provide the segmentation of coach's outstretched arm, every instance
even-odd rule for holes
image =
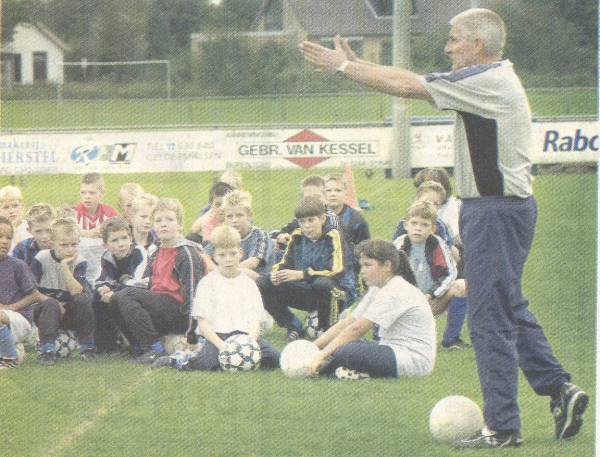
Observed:
[[[400,68],[380,65],[357,58],[356,54],[351,50],[346,40],[342,41],[338,34],[334,39],[335,49],[330,49],[316,43],[305,41],[300,44],[300,49],[306,61],[315,66],[331,74],[341,72],[349,78],[358,83],[372,88],[380,92],[399,97],[431,100],[430,95],[425,89],[418,74]]]

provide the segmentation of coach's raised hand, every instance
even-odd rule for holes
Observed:
[[[345,49],[346,46],[349,50],[349,45],[343,46],[340,36],[336,35],[334,38],[335,49],[330,49],[319,44],[308,41],[303,41],[299,46],[302,53],[306,61],[322,70],[330,73],[334,73],[344,61],[349,60],[353,56],[348,56]]]

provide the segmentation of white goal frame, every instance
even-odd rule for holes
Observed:
[[[170,60],[148,60],[126,61],[117,61],[93,62],[87,61],[85,58],[80,61],[63,61],[58,64],[62,66],[78,66],[85,70],[89,66],[114,66],[137,65],[153,65],[157,64],[166,66],[166,86],[167,98],[171,99],[171,71]],[[62,99],[62,85],[64,82],[59,85],[59,98]]]

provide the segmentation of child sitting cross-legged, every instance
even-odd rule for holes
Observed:
[[[32,305],[43,298],[38,292],[35,280],[28,266],[21,260],[8,256],[13,237],[14,229],[9,219],[0,215],[0,369],[16,367],[18,358],[17,345],[24,343],[29,339],[32,327],[33,309]]]
[[[223,215],[221,207],[225,196],[234,189],[231,186],[223,182],[216,182],[211,188],[209,192],[209,199],[210,209],[206,212],[200,215],[192,224],[191,231],[186,237],[194,242],[206,244],[210,239],[213,230],[223,222]]]
[[[131,229],[127,220],[122,217],[114,217],[105,221],[101,227],[101,235],[106,249],[101,258],[101,275],[96,279],[94,287],[95,291],[93,303],[96,324],[95,337],[98,352],[105,352],[109,353],[118,350],[118,327],[119,315],[111,299],[114,293],[128,286],[147,287],[147,280],[142,280],[147,262],[147,256],[142,248],[133,244]]]
[[[244,191],[234,190],[226,195],[223,201],[222,208],[225,224],[230,226],[237,230],[241,238],[241,247],[242,251],[241,256],[240,268],[244,269],[247,275],[256,280],[260,274],[269,274],[273,263],[274,245],[267,232],[257,227],[253,223],[253,216],[251,198],[250,194]],[[207,254],[212,255],[214,252],[214,243],[210,242],[205,247]]]
[[[316,340],[315,344],[320,350],[313,359],[310,367],[313,375],[321,374],[334,376],[341,379],[362,379],[370,377],[422,377],[431,374],[434,367],[436,352],[435,343],[436,339],[435,324],[431,311],[424,296],[415,286],[414,276],[404,253],[397,251],[391,242],[380,240],[367,240],[360,243],[356,249],[364,279],[369,288],[366,294],[350,315],[338,322]],[[374,341],[362,340],[371,330],[374,334]]]
[[[278,368],[279,364],[279,352],[267,341],[260,337],[260,322],[263,318],[264,310],[260,293],[256,283],[240,270],[241,240],[239,233],[230,226],[222,225],[215,229],[211,239],[214,249],[213,257],[218,268],[205,276],[198,285],[192,311],[193,327],[197,321],[200,334],[206,340],[201,349],[189,355],[186,362],[177,364],[177,357],[170,356],[162,357],[153,364],[154,367],[169,366],[177,366],[184,370],[216,371],[220,367],[218,356],[227,338],[236,334],[246,334],[258,342],[261,350],[261,358],[260,367],[266,369]]]
[[[13,256],[22,260],[29,266],[37,254],[41,250],[51,248],[51,244],[50,227],[55,218],[55,211],[50,205],[43,203],[39,203],[32,206],[27,212],[25,217],[31,237],[19,242],[15,247],[12,253]]]
[[[20,189],[14,186],[5,186],[0,189],[0,216],[4,216],[10,221],[13,226],[14,231],[11,249],[11,253],[15,246],[21,241],[30,237],[28,230],[27,224],[23,219],[23,197]]]
[[[133,206],[133,202],[135,198],[144,193],[143,187],[137,183],[133,182],[129,182],[122,185],[119,190],[118,197],[118,205],[123,217],[128,221],[128,223],[132,224]]]
[[[75,330],[79,341],[82,359],[93,358],[95,354],[94,333],[95,324],[94,319],[91,288],[86,278],[87,261],[79,254],[80,229],[75,220],[71,218],[57,218],[50,227],[52,249],[46,249],[39,252],[31,263],[31,269],[38,283],[39,291],[50,299],[36,305],[34,313],[34,319],[39,331],[41,349],[40,362],[45,365],[53,365],[56,361],[55,342],[59,328]]]
[[[156,250],[158,245],[158,239],[153,227],[152,215],[158,201],[157,197],[151,194],[144,193],[133,199],[131,210],[131,222],[133,240],[135,244],[145,251],[148,257],[152,255]]]
[[[101,201],[105,195],[105,185],[104,178],[98,173],[87,173],[82,176],[80,182],[80,202],[74,207],[76,214],[76,218],[81,230],[81,240],[80,253],[88,261],[86,276],[87,280],[91,283],[95,281],[100,271],[100,259],[104,249],[100,233],[100,226],[105,220],[118,215],[117,211],[109,205]]]
[[[300,227],[292,232],[291,239],[281,261],[274,266],[270,275],[261,276],[258,281],[266,310],[271,314],[279,326],[286,328],[289,341],[297,339],[302,331],[302,321],[290,311],[289,307],[310,311],[318,311],[319,331],[326,330],[337,317],[340,310],[336,309],[339,305],[332,297],[335,289],[353,295],[353,275],[352,268],[347,268],[344,252],[344,241],[338,230],[327,226],[326,206],[320,197],[303,197],[294,212]]]
[[[149,277],[149,289],[134,287],[127,287],[112,295],[111,302],[117,307],[120,317],[119,326],[126,337],[139,345],[142,352],[135,360],[140,363],[151,363],[160,357],[167,354],[159,337],[173,333],[184,335],[189,326],[189,314],[198,282],[205,274],[205,265],[200,255],[201,246],[183,238],[182,234],[183,224],[183,207],[178,200],[170,198],[160,198],[154,210],[153,217],[154,228],[160,241],[159,247],[149,259],[144,277]]]
[[[418,201],[412,204],[408,211],[405,226],[407,233],[393,240],[396,248],[405,252],[408,257],[415,276],[418,288],[423,292],[431,305],[434,316],[441,314],[446,310],[449,301],[456,296],[465,296],[466,292],[465,280],[456,279],[457,272],[454,261],[447,246],[442,238],[434,234],[437,214],[434,206],[427,201]]]

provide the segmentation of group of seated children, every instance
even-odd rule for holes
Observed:
[[[435,210],[447,201],[444,186],[426,179],[419,187],[416,198],[392,243],[370,239],[369,225],[359,210],[346,203],[346,184],[342,176],[310,176],[301,183],[302,198],[296,206],[294,220],[272,235],[255,226],[250,193],[242,190],[240,174],[228,172],[210,189],[209,206],[200,212],[188,237],[183,236],[183,208],[179,200],[150,196],[135,182],[121,186],[118,203],[123,216],[102,201],[105,191],[103,177],[95,172],[81,177],[79,204],[56,211],[47,204],[33,204],[22,221],[22,196],[16,187],[0,188],[0,271],[3,284],[0,294],[0,368],[16,366],[18,345],[30,338],[33,323],[38,327],[40,360],[45,366],[56,363],[55,340],[60,329],[72,329],[77,335],[82,359],[92,359],[98,352],[113,353],[121,349],[121,338],[126,339],[137,362],[174,367],[174,360],[166,351],[162,337],[169,334],[187,335],[190,342],[201,336],[202,345],[177,367],[189,370],[218,370],[218,353],[228,335],[247,333],[260,342],[263,368],[278,367],[279,352],[262,337],[261,324],[271,319],[286,330],[289,341],[303,336],[303,323],[290,308],[317,313],[317,345],[321,350],[312,366],[313,373],[367,373],[373,376],[421,376],[431,372],[435,356],[435,328],[432,315],[442,313],[454,297],[465,297],[465,283],[457,278],[455,256],[448,245],[460,242],[450,229],[445,230],[449,242],[435,233],[443,226]],[[347,309],[355,303],[363,282],[370,288],[352,313]],[[359,340],[372,329],[375,342],[369,344]]]

